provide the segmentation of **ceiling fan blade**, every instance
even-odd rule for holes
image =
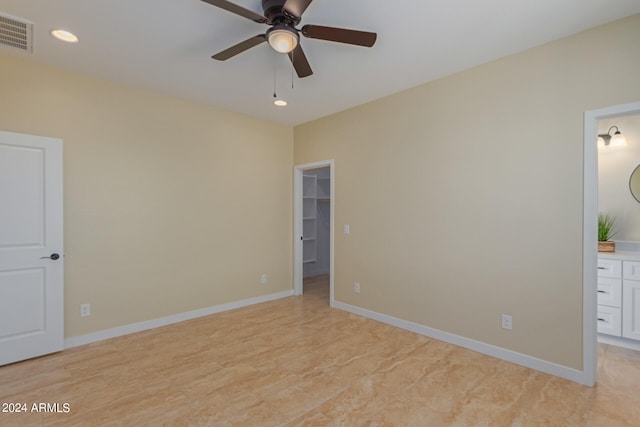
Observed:
[[[307,77],[313,74],[313,72],[308,61],[300,44],[298,44],[296,48],[291,52],[287,53],[299,78]]]
[[[250,10],[235,4],[226,0],[201,0],[207,3],[218,7],[241,16],[249,19],[259,23],[267,23],[268,19],[261,15]]]
[[[289,14],[295,17],[300,18],[312,1],[313,0],[286,0],[283,6],[283,10]]]
[[[212,58],[217,60],[224,61],[241,53],[266,41],[266,34],[260,34],[248,39],[233,46],[212,56]]]
[[[375,44],[377,37],[376,33],[346,29],[314,25],[305,25],[301,31],[304,36],[308,38],[312,38],[368,47],[371,47]]]

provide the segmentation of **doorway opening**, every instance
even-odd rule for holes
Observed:
[[[585,112],[584,121],[584,191],[583,231],[583,384],[593,386],[596,381],[598,360],[597,359],[598,348],[597,307],[598,302],[597,294],[598,251],[597,247],[598,215],[599,211],[598,194],[598,150],[597,146],[599,121],[613,118],[640,114],[640,102],[594,110]]]
[[[335,185],[333,160],[329,160],[294,166],[294,295],[302,295],[305,291],[305,284],[311,289],[328,284],[329,290],[329,304],[333,306],[334,296],[334,192]]]

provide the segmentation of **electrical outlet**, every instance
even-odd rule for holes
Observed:
[[[261,275],[261,284],[266,284],[267,282],[267,274],[265,273]]]
[[[80,307],[80,316],[83,317],[87,317],[91,315],[91,309],[90,304],[86,303],[87,304],[81,304]]]
[[[502,320],[502,328],[508,330],[512,330],[512,316],[510,315],[504,314],[503,313],[501,318]]]
[[[360,293],[360,284],[359,282],[355,282],[354,285],[354,292],[356,293]]]

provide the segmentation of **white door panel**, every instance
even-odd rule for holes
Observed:
[[[622,336],[631,339],[640,340],[640,281],[632,280],[625,280],[623,283],[623,321]]]
[[[56,139],[0,132],[0,365],[9,363],[61,350],[63,346],[63,280],[62,141]],[[61,255],[57,260],[49,258],[53,253]]]
[[[0,193],[2,197],[2,209],[0,209],[0,247],[27,247],[44,246],[44,186],[44,149],[4,145],[0,145],[0,168],[3,178],[0,182]]]
[[[44,299],[45,291],[44,268],[12,270],[0,272],[0,336],[8,337],[44,332]]]

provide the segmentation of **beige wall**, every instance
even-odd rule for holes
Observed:
[[[54,137],[64,139],[65,277],[65,335],[69,337],[219,304],[292,289],[292,200],[293,129],[173,98],[0,55],[0,130]],[[79,303],[91,302],[92,316],[79,318]],[[260,274],[268,273],[268,285],[260,285]]]
[[[295,164],[335,158],[335,206],[337,230],[349,222],[351,235],[335,235],[335,295],[337,300],[577,369],[582,367],[582,311],[583,113],[588,110],[640,100],[638,77],[640,63],[640,15],[518,54],[295,128]],[[500,313],[513,315],[513,332],[500,329]],[[361,294],[353,293],[353,281],[361,282]]]

